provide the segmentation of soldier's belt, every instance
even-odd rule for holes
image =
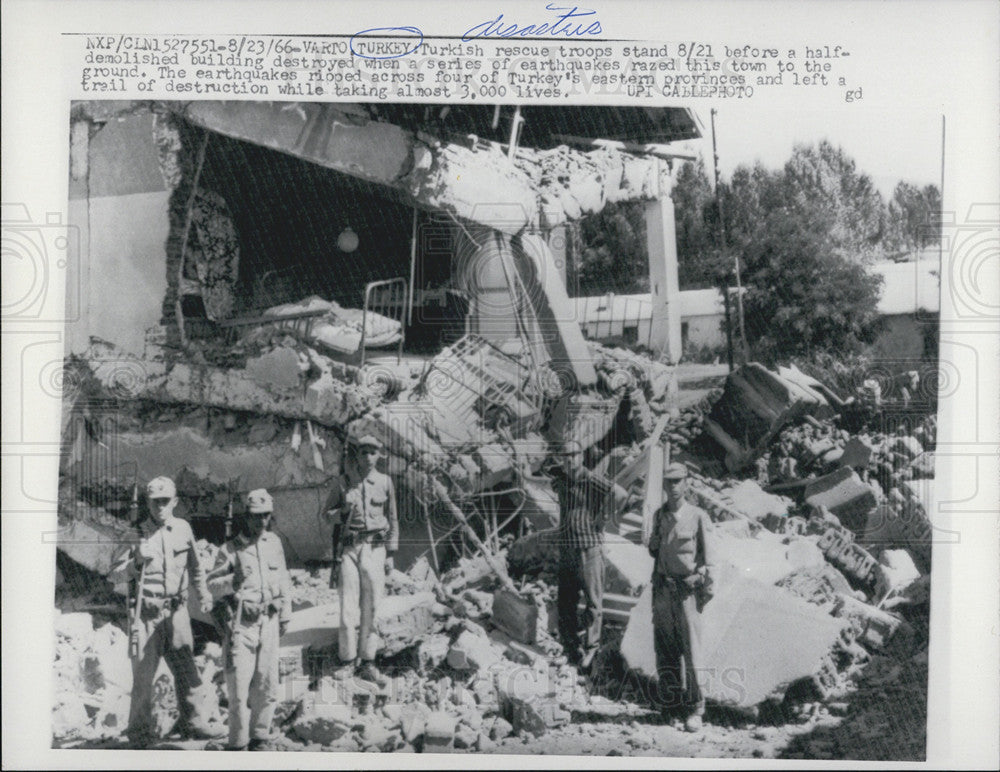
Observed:
[[[144,594],[142,597],[141,610],[141,616],[145,619],[151,619],[163,613],[172,612],[186,604],[186,597],[182,595],[166,596],[155,594]]]
[[[351,530],[346,533],[344,538],[345,544],[368,543],[376,543],[385,539],[385,530]]]

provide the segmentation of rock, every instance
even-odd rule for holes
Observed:
[[[898,594],[904,593],[921,575],[910,553],[904,549],[895,549],[893,550],[884,550],[879,557],[881,576],[878,588],[881,594],[884,595],[891,591]]]
[[[371,720],[365,723],[361,736],[362,745],[365,750],[377,749],[384,752],[388,752],[394,750],[398,743],[400,736],[397,732],[392,731],[379,721]]]
[[[533,735],[537,737],[544,734],[551,728],[561,726],[570,720],[570,713],[558,704],[555,692],[551,690],[546,673],[515,671],[508,675],[500,677],[497,684],[501,711],[504,718],[508,720],[516,733]]]
[[[420,641],[418,648],[418,654],[421,670],[427,672],[436,669],[447,657],[451,647],[449,635],[440,633],[435,633]]]
[[[861,437],[856,436],[850,438],[844,446],[842,454],[839,459],[840,466],[849,467],[857,470],[867,468],[870,462],[873,452],[873,448],[871,444]]]
[[[422,586],[426,589],[431,589],[436,582],[436,575],[433,568],[426,556],[421,555],[406,572],[415,585]]]
[[[889,446],[890,451],[904,456],[910,460],[914,459],[925,451],[919,440],[912,436],[906,436],[904,437],[896,437]]]
[[[450,666],[458,670],[472,670],[487,669],[494,665],[501,658],[502,654],[496,651],[487,638],[478,636],[467,630],[461,633],[449,650],[447,657],[447,661]]]
[[[298,353],[293,349],[284,347],[275,349],[258,357],[248,359],[245,368],[247,375],[260,384],[266,386],[273,385],[283,389],[296,388],[300,386],[300,366]]]
[[[489,735],[492,740],[497,741],[502,741],[513,733],[513,728],[512,724],[502,717],[499,716],[494,719],[489,727]]]
[[[434,711],[425,718],[424,741],[424,752],[449,752],[453,749],[456,727],[456,718],[443,711]]]
[[[477,740],[476,749],[477,750],[482,753],[489,753],[494,752],[497,748],[497,744],[485,734],[479,733]]]
[[[457,749],[474,749],[478,742],[479,734],[476,730],[464,724],[460,724],[457,729],[454,736],[454,747]]]
[[[935,475],[935,452],[925,452],[914,458],[910,464],[909,468],[914,479],[933,479]]]
[[[348,705],[315,699],[304,703],[302,713],[293,725],[292,732],[304,742],[327,745],[338,741],[350,731],[353,721],[351,710]]]
[[[522,597],[502,587],[494,593],[492,607],[492,620],[495,625],[515,639],[526,644],[531,644],[536,641],[538,628],[538,608],[533,599]]]
[[[430,713],[430,709],[425,705],[421,703],[407,704],[403,706],[400,712],[400,727],[403,738],[409,743],[413,744],[420,737],[424,734],[426,723],[426,718]]]

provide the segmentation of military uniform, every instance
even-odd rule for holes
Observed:
[[[374,469],[364,476],[342,475],[335,483],[328,498],[325,510],[335,529],[335,538],[340,538],[340,544],[334,544],[334,554],[341,556],[339,571],[340,621],[338,646],[341,660],[348,662],[359,658],[369,662],[375,659],[378,642],[375,626],[375,614],[384,593],[386,556],[395,552],[398,546],[398,521],[394,488],[391,479],[386,475]]]
[[[209,584],[214,594],[229,606],[229,633],[224,643],[225,673],[229,697],[229,745],[232,750],[269,740],[275,710],[278,704],[280,631],[290,618],[291,610],[290,582],[281,540],[275,533],[264,531],[257,539],[242,533],[229,541],[219,550],[215,565],[209,576]]]
[[[132,619],[131,637],[133,684],[127,735],[138,743],[148,742],[155,734],[152,710],[153,681],[161,658],[165,659],[174,677],[179,715],[175,731],[189,733],[196,722],[198,706],[190,700],[191,690],[200,685],[200,678],[193,658],[193,638],[187,600],[191,583],[202,608],[208,608],[210,597],[198,558],[192,531],[188,522],[173,516],[171,511],[162,524],[149,536],[119,556],[112,570],[112,579],[136,580],[136,591],[140,597],[138,617]],[[176,498],[173,482],[165,478],[157,478],[149,484],[148,493]]]
[[[656,514],[648,549],[655,559],[652,587],[654,642],[659,683],[659,707],[665,711],[680,711],[700,717],[704,710],[704,702],[697,679],[698,658],[700,653],[700,621],[701,611],[710,591],[714,568],[710,534],[712,527],[711,521],[703,510],[685,501],[672,513],[665,504]]]

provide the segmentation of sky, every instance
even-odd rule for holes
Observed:
[[[751,165],[758,160],[767,168],[780,169],[790,157],[794,146],[799,143],[817,144],[824,138],[841,147],[855,162],[859,171],[868,175],[887,201],[898,182],[904,180],[922,187],[929,184],[941,185],[941,115],[922,111],[888,113],[872,110],[844,111],[787,111],[751,109],[747,104],[718,107],[716,123],[720,173],[728,180],[738,165]],[[704,128],[704,139],[687,144],[691,150],[702,154],[710,177],[712,173],[711,126],[710,110],[695,108]]]

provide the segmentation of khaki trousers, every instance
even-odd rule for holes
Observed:
[[[226,642],[224,652],[227,668],[225,673],[229,698],[229,744],[233,749],[246,746],[251,738],[264,740],[270,736],[271,726],[278,701],[279,677],[279,615],[263,614],[253,622],[242,621]]]
[[[339,655],[342,661],[351,661],[359,656],[365,660],[374,660],[380,640],[375,630],[375,613],[384,593],[386,549],[382,543],[374,544],[361,541],[345,547],[340,568],[339,594],[340,604]]]
[[[138,636],[138,656],[132,659],[133,682],[127,735],[136,740],[149,740],[157,733],[152,714],[153,683],[161,658],[165,658],[174,678],[179,713],[178,728],[190,726],[196,715],[196,706],[190,700],[190,691],[201,684],[193,655],[193,638],[187,604],[183,603],[173,612],[167,608],[157,614],[147,607],[144,614],[148,618],[136,620]]]

